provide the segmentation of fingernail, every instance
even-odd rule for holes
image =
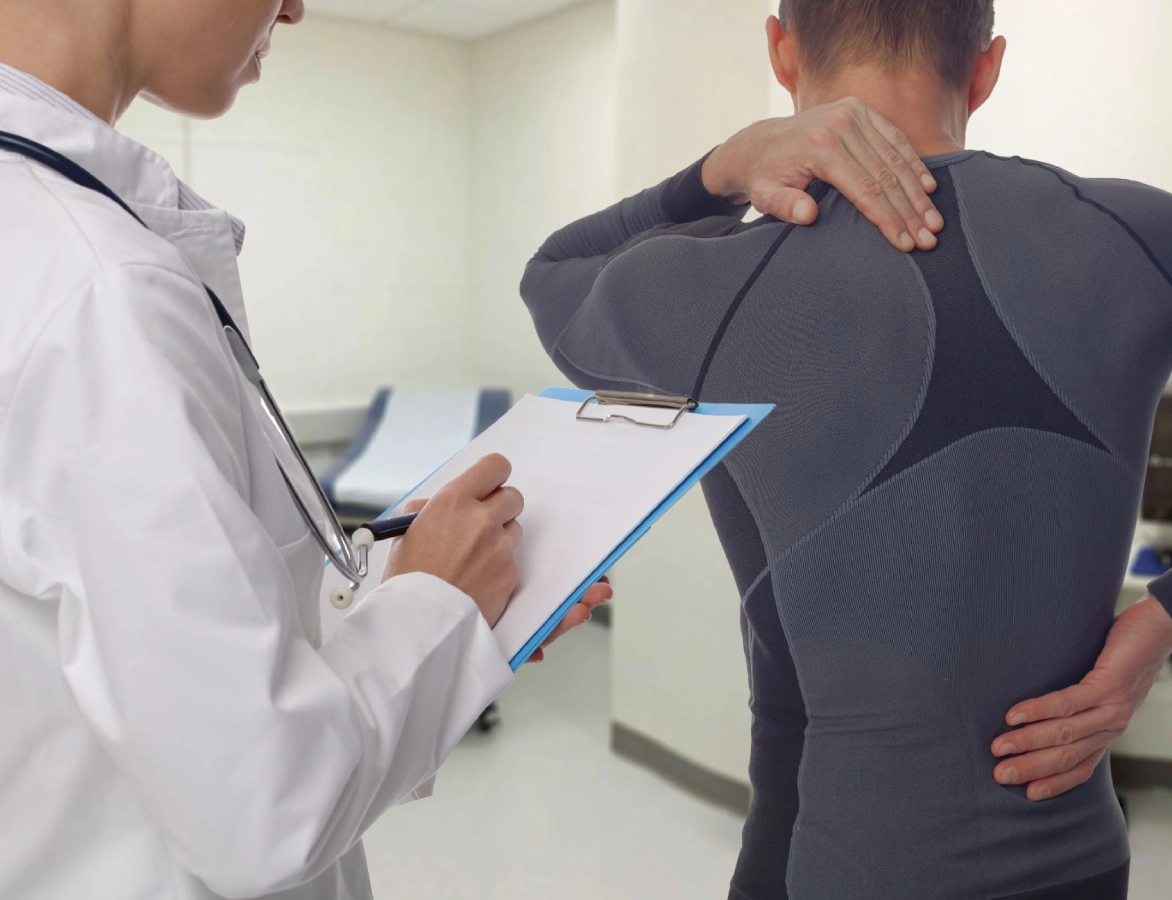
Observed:
[[[999,781],[1003,784],[1014,784],[1018,783],[1019,777],[1018,771],[1015,768],[1011,767],[1002,771]]]
[[[925,220],[930,228],[937,231],[943,229],[944,225],[944,221],[940,213],[934,209],[928,212],[925,216]]]
[[[812,202],[808,200],[801,200],[795,205],[794,212],[794,216],[798,223],[804,223],[808,222],[813,218],[814,212],[814,206]]]
[[[1024,713],[1017,713],[1009,721],[1010,726],[1017,726],[1025,723],[1027,718]]]
[[[925,188],[930,191],[934,189],[937,185],[935,179],[929,174],[926,173],[921,176],[921,182]]]
[[[901,234],[899,241],[902,248],[906,251],[912,251],[915,247],[915,242],[909,233],[905,232]]]
[[[925,228],[919,231],[919,237],[922,243],[928,245],[929,248],[937,246],[938,241],[936,237],[932,232]]]
[[[1041,801],[1048,799],[1051,795],[1051,789],[1047,786],[1042,786],[1037,791],[1035,795],[1037,800]]]
[[[998,751],[998,755],[1006,756],[1015,754],[1017,753],[1017,749],[1015,745],[1011,743],[1006,743],[1001,745]]]

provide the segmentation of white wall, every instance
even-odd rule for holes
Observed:
[[[1000,85],[986,108],[974,115],[968,145],[1004,155],[1019,155],[1051,162],[1085,177],[1131,177],[1172,191],[1172,106],[1167,95],[1172,83],[1172,53],[1167,52],[1172,35],[1172,4],[1165,0],[1118,0],[1107,5],[1097,0],[1001,0],[997,5],[997,32],[1006,36],[1009,44]]]
[[[503,385],[521,394],[565,381],[542,350],[517,289],[525,266],[544,239],[556,229],[617,200],[614,183],[614,6],[612,0],[595,0],[474,44],[471,50],[473,190],[472,292],[469,313],[472,365],[481,384]]]
[[[471,92],[468,45],[389,29],[310,17],[301,27],[280,29],[261,83],[242,92],[234,112],[218,121],[186,123],[146,106],[132,110],[122,124],[123,130],[165,154],[198,192],[244,219],[250,228],[241,267],[256,350],[275,393],[289,409],[365,403],[379,384],[468,382],[472,377],[468,328],[471,170],[470,151]]]

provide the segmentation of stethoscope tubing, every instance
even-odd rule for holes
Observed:
[[[231,350],[246,379],[260,392],[267,411],[273,416],[283,441],[288,445],[301,470],[301,474],[312,487],[338,542],[338,548],[334,549],[279,460],[277,464],[299,513],[325,555],[348,582],[349,588],[337,587],[331,593],[331,602],[337,608],[346,609],[353,603],[354,593],[368,573],[370,549],[375,541],[370,529],[360,529],[352,540],[347,539],[337,514],[306,459],[260,371],[259,363],[228,310],[208,285],[204,284],[204,289],[217,315]],[[86,169],[49,147],[19,135],[0,131],[0,148],[37,162],[82,187],[95,191],[115,203],[145,228],[150,228],[113,190]]]

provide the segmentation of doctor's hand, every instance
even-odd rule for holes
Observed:
[[[1156,599],[1148,596],[1118,616],[1093,670],[1076,686],[1015,705],[1005,717],[1010,726],[1025,726],[1000,736],[991,744],[994,757],[1008,757],[994,768],[994,777],[1000,784],[1028,784],[1026,795],[1030,800],[1040,801],[1055,797],[1085,783],[1101,760],[1110,742],[1123,733],[1172,652],[1172,619]]]
[[[599,582],[590,587],[579,603],[575,605],[538,649],[528,658],[527,663],[536,663],[543,662],[545,658],[544,649],[569,632],[591,620],[593,610],[613,597],[613,590],[608,577],[604,576]]]
[[[433,575],[471,596],[490,626],[495,626],[504,612],[519,579],[515,551],[522,541],[522,529],[517,520],[524,508],[523,496],[514,488],[504,486],[512,472],[511,464],[503,457],[495,454],[486,457],[441,489],[429,500],[409,504],[405,511],[421,513],[405,536],[397,540],[388,560],[383,580],[417,571]]]
[[[805,190],[815,178],[833,185],[867,217],[898,250],[932,250],[937,244],[935,234],[943,229],[944,221],[928,196],[938,185],[901,131],[880,113],[853,97],[809,109],[791,117],[763,120],[743,130],[713,152],[704,163],[701,177],[708,192],[733,203],[750,202],[758,211],[798,225],[811,225],[818,216],[817,203]]]

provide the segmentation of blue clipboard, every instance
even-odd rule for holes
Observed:
[[[700,404],[692,414],[724,416],[745,416],[746,420],[719,446],[657,507],[620,544],[577,588],[546,621],[509,663],[514,672],[518,671],[592,586],[604,575],[686,494],[708,474],[776,408],[771,405]],[[539,396],[550,399],[582,403],[595,394],[591,391],[554,387],[542,391]],[[402,502],[389,509],[386,516],[392,515]],[[405,496],[415,492],[417,486]]]

